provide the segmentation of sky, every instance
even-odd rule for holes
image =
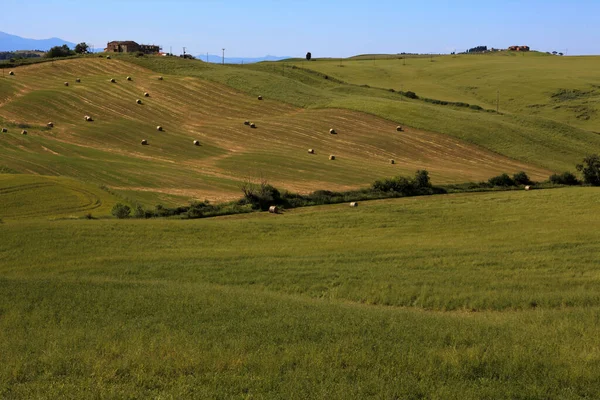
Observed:
[[[185,45],[188,54],[199,55],[208,53],[220,55],[223,47],[227,57],[257,57],[267,55],[303,57],[309,51],[316,57],[347,57],[360,54],[387,53],[447,53],[481,45],[503,48],[513,45],[529,45],[533,50],[565,52],[569,55],[600,54],[600,0],[544,1],[483,0],[475,1],[411,0],[182,0],[161,1],[156,0],[2,0],[0,11],[0,31],[28,38],[41,39],[56,37],[75,43],[85,42],[101,49],[111,40],[133,40],[139,43],[161,45],[165,51],[181,54]]]

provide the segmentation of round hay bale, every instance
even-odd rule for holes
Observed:
[[[528,191],[531,190],[531,186],[528,185],[523,188]]]
[[[404,130],[403,129],[402,126],[397,126],[396,130],[400,132]]]
[[[163,131],[163,127],[162,126],[158,126],[156,127],[157,131],[161,131],[162,132]]]
[[[141,141],[141,144],[144,145],[148,145],[147,139],[146,141],[145,139]]]
[[[263,100],[263,97],[259,95],[258,98],[258,100]]]
[[[158,80],[162,80],[161,81],[164,79],[162,78],[164,77],[160,76],[159,75]]]
[[[116,83],[116,80],[113,78],[111,78],[110,81],[112,83]]]
[[[137,99],[136,102],[138,104],[142,104],[142,100],[141,99]]]
[[[128,81],[132,81],[132,78],[129,76],[127,76],[126,80]]]
[[[390,164],[394,165],[395,164],[395,160],[393,159],[391,159],[390,162]]]
[[[200,142],[198,140],[194,140],[193,143],[195,146],[200,146]]]
[[[81,81],[80,77],[79,79],[78,77],[76,80],[76,83],[80,83]]]
[[[244,125],[250,126],[249,125],[251,124],[250,121],[244,121]]]
[[[329,158],[329,160],[336,160],[336,156],[334,155],[330,155]]]
[[[308,149],[308,153],[311,154],[315,154],[315,153],[314,149]]]
[[[149,97],[150,96],[148,92],[145,92],[144,95],[144,97]]]
[[[350,205],[350,207],[358,207],[358,202],[351,202]]]
[[[337,131],[336,133],[335,128],[334,130],[333,128],[329,130],[329,133],[332,134],[337,134]]]
[[[10,76],[14,76],[15,75],[13,71],[10,71],[9,74]]]
[[[54,126],[53,122],[48,122],[47,125],[48,128],[53,128]]]
[[[28,134],[27,130],[22,130],[21,134],[23,135],[27,135]]]
[[[7,128],[2,128],[1,131],[3,133],[7,133],[8,132]]]
[[[68,88],[69,84],[68,82],[64,82],[64,86],[67,86]]]
[[[111,56],[106,56],[106,59],[111,59]]]
[[[276,206],[270,206],[269,209],[269,213],[273,213],[275,214],[279,213],[279,208]]]
[[[256,124],[255,123],[251,123],[250,126],[251,128],[255,129],[256,128]]]

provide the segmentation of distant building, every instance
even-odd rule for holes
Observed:
[[[159,46],[153,45],[141,45],[133,41],[113,41],[108,43],[105,52],[121,52],[125,53],[142,52],[146,54],[150,54],[159,53],[161,49]]]
[[[528,46],[511,46],[507,49],[511,51],[516,51],[525,52],[530,51],[530,47]]]

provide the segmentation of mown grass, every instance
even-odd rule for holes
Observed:
[[[481,57],[467,56],[436,57],[433,64],[429,58],[413,58],[405,68],[401,60],[345,60],[339,68],[339,60],[262,63],[244,66],[222,66],[187,60],[126,57],[122,59],[159,72],[198,77],[222,83],[253,95],[259,95],[305,108],[342,108],[369,113],[411,127],[446,134],[512,158],[554,170],[567,170],[588,152],[600,152],[600,136],[590,131],[597,130],[594,106],[588,101],[590,119],[578,119],[573,115],[562,115],[560,110],[574,110],[584,106],[578,101],[558,104],[552,95],[562,87],[595,90],[591,85],[597,85],[592,72],[599,59],[592,57],[571,58],[561,62],[557,57],[531,56],[522,57],[498,56]],[[389,90],[412,90],[425,97],[449,101],[469,103],[495,109],[496,90],[502,88],[502,100],[501,115],[467,108],[437,105],[418,100],[411,100]],[[558,84],[555,77],[577,75],[575,83],[563,78]],[[543,101],[546,112],[538,111]]]
[[[217,398],[413,398],[468,399],[491,398],[595,398],[600,394],[598,337],[600,308],[598,262],[599,245],[593,234],[600,226],[596,188],[575,188],[544,191],[501,192],[366,202],[353,209],[343,205],[293,210],[282,215],[259,214],[190,221],[6,221],[0,227],[0,392],[4,398],[108,397]]]
[[[87,185],[75,180],[63,177],[5,174],[0,173],[0,218],[7,220],[28,218],[39,219],[70,217],[80,218],[87,216],[104,216],[109,214],[112,207],[119,199],[92,185]]]
[[[485,180],[500,173],[526,170],[534,179],[543,180],[551,174],[551,170],[514,160],[444,135],[408,127],[399,134],[394,122],[363,113],[341,109],[318,109],[308,103],[321,93],[324,101],[319,107],[334,103],[339,96],[356,99],[357,103],[338,106],[360,109],[364,99],[360,93],[337,93],[341,86],[312,73],[290,69],[296,75],[280,80],[275,71],[211,66],[201,62],[162,57],[131,58],[124,56],[111,60],[97,57],[38,64],[20,68],[16,75],[0,82],[5,100],[0,106],[0,123],[9,133],[0,135],[1,167],[7,171],[67,176],[104,186],[134,202],[149,206],[160,204],[176,206],[194,199],[220,202],[240,198],[239,186],[246,179],[264,177],[279,188],[304,193],[322,189],[345,190],[364,186],[381,177],[412,173],[418,169],[428,169],[435,183],[460,183],[471,180]],[[263,102],[235,88],[244,83],[294,97],[309,108],[298,108],[272,98],[267,90]],[[255,122],[258,129],[250,129],[242,123],[246,120]],[[92,115],[94,122],[85,122],[83,115]],[[338,158],[333,164],[327,159],[331,153]],[[339,131],[338,136],[327,133],[331,127]],[[20,134],[23,126],[29,131],[27,137]],[[54,129],[45,128],[48,121],[54,122]],[[307,153],[309,148],[316,149],[314,156]],[[142,139],[148,140],[149,146],[140,145]],[[202,146],[193,146],[193,140],[199,140]],[[158,125],[164,128],[162,133],[155,130]],[[135,104],[140,97],[144,104]]]

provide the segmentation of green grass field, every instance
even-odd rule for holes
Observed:
[[[271,91],[287,92],[291,97],[303,84],[307,100],[322,91],[334,100],[348,98],[350,94],[336,95],[337,88],[320,88],[299,82],[295,76],[286,78],[282,88],[273,73],[240,68],[233,72],[247,77],[230,76],[232,68],[209,66],[200,62],[188,63],[184,60],[150,57],[146,60],[126,57],[111,60],[88,58],[37,64],[18,68],[15,75],[1,81],[0,124],[8,128],[8,134],[0,135],[1,168],[23,173],[66,176],[109,187],[115,193],[138,203],[177,205],[192,199],[228,200],[240,197],[239,184],[246,178],[264,177],[281,189],[304,192],[321,189],[342,190],[364,186],[381,177],[412,173],[416,169],[428,169],[436,183],[445,183],[484,180],[499,173],[526,170],[534,179],[544,179],[552,172],[548,166],[517,160],[446,135],[408,126],[404,132],[396,132],[396,123],[364,112],[361,108],[334,104],[327,108],[304,107],[269,96]],[[265,101],[259,101],[235,82],[253,83],[265,91]],[[243,124],[246,119],[255,122],[258,129],[251,129]],[[84,115],[91,115],[95,122],[85,122]],[[339,135],[329,135],[329,128],[335,128]],[[29,131],[27,137],[20,134],[23,126]],[[336,163],[328,160],[330,154],[336,155]],[[315,149],[316,155],[308,155],[308,148]],[[148,140],[149,146],[140,145],[142,139]],[[199,140],[202,146],[193,146],[193,140]],[[44,127],[51,120],[55,128]],[[159,124],[165,132],[156,132]]]
[[[0,135],[0,398],[181,398],[498,399],[594,399],[600,397],[600,281],[597,232],[600,227],[599,189],[589,187],[454,194],[363,202],[357,208],[335,205],[204,219],[114,219],[109,215],[114,204],[182,206],[194,199],[218,202],[242,197],[240,185],[247,180],[265,179],[279,189],[303,193],[319,190],[349,190],[368,186],[377,179],[428,170],[434,184],[481,181],[504,172],[526,171],[532,179],[543,181],[552,173],[570,170],[588,154],[600,151],[597,113],[598,57],[559,58],[536,54],[506,54],[480,56],[410,57],[406,60],[368,55],[346,60],[291,61],[238,66],[162,57],[82,57],[17,67],[14,75],[0,80],[0,125],[9,131]],[[420,97],[493,107],[498,86],[501,90],[501,113],[405,98],[396,91],[414,90]],[[246,120],[256,123],[256,130],[243,124]]]
[[[597,189],[583,188],[441,196],[367,202],[354,209],[343,205],[300,209],[282,215],[258,214],[191,221],[115,221],[4,221],[0,246],[0,395],[4,398],[110,397],[199,398],[428,398],[451,399],[507,398],[596,398],[600,393],[598,338],[600,310],[598,260],[599,245],[593,233],[600,228]]]
[[[0,174],[0,218],[7,220],[58,218],[64,218],[71,217],[78,218],[88,214],[92,215],[107,215],[118,199],[106,192],[93,185],[86,185],[76,180],[58,177],[32,175]]]

